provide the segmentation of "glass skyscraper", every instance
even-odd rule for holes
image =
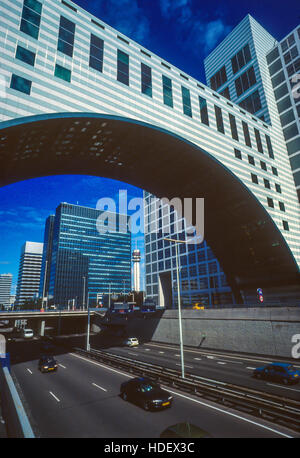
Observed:
[[[77,307],[86,307],[88,301],[90,306],[95,306],[97,302],[97,295],[110,292],[128,292],[131,288],[131,233],[127,230],[127,218],[118,214],[112,214],[116,222],[115,231],[102,230],[106,224],[104,219],[99,219],[103,212],[96,209],[66,203],[62,203],[57,207],[53,227],[47,224],[45,236],[48,241],[52,238],[52,249],[50,266],[48,270],[49,280],[49,290],[45,292],[54,304],[60,307],[66,307],[71,304]],[[53,233],[49,235],[49,227]],[[46,259],[46,251],[44,251],[44,259]],[[45,265],[42,277],[45,275]],[[40,290],[43,286],[41,281]]]

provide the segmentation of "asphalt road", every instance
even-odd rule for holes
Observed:
[[[255,358],[256,356],[230,355],[219,352],[184,348],[184,361],[185,373],[195,374],[204,380],[209,381],[211,380],[234,384],[247,387],[297,400],[300,401],[300,383],[286,386],[275,381],[258,380],[252,377],[253,370],[257,367],[273,362],[271,359]],[[181,371],[181,361],[179,348],[168,344],[150,343],[145,343],[136,347],[113,347],[104,349],[106,352],[123,356],[140,361],[151,363],[174,369]],[[300,362],[295,362],[294,366],[300,369]]]
[[[123,372],[72,353],[67,353],[57,347],[58,372],[42,374],[37,368],[38,356],[41,352],[39,342],[22,342],[11,345],[12,372],[29,418],[37,437],[52,438],[56,437],[75,438],[158,438],[168,426],[187,421],[201,428],[214,437],[287,437],[295,435],[284,428],[231,410],[177,391],[168,389],[174,395],[174,402],[171,408],[163,411],[147,412],[135,405],[124,401],[120,398],[120,384],[132,376]]]

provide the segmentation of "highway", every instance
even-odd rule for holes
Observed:
[[[288,386],[272,381],[259,380],[252,377],[252,373],[254,368],[273,362],[273,360],[266,358],[252,356],[236,355],[229,355],[221,352],[187,348],[184,348],[184,359],[185,373],[196,374],[201,379],[209,381],[211,380],[234,384],[251,388],[297,400],[300,401],[300,383]],[[145,343],[136,347],[129,348],[122,346],[105,349],[106,352],[123,356],[133,359],[163,366],[181,371],[181,366],[180,351],[178,346],[152,342],[154,343]],[[299,369],[300,367],[300,361],[296,362],[292,364]]]
[[[174,403],[170,409],[154,412],[146,412],[137,406],[122,400],[119,395],[120,384],[132,376],[120,370],[114,369],[71,352],[67,354],[62,348],[56,348],[55,353],[60,367],[56,373],[43,374],[38,371],[37,364],[41,350],[39,341],[13,343],[9,345],[12,362],[12,373],[32,426],[37,437],[50,438],[58,437],[73,438],[77,437],[112,438],[159,438],[160,434],[169,426],[186,421],[193,423],[215,437],[292,437],[296,435],[282,426],[275,426],[265,420],[258,420],[246,414],[237,412],[191,395],[185,394],[173,389],[167,389],[174,395]]]

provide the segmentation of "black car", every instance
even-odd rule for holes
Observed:
[[[58,366],[57,361],[51,356],[47,355],[41,357],[38,364],[38,369],[42,372],[48,372],[57,371]]]
[[[168,391],[162,389],[159,385],[148,378],[140,377],[142,378],[134,378],[122,384],[120,389],[121,397],[125,400],[131,401],[142,406],[146,410],[159,409],[171,407],[173,398]]]

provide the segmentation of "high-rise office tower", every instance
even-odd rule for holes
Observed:
[[[20,263],[18,276],[18,280],[16,294],[16,306],[21,306],[25,301],[30,300],[38,296],[40,280],[42,260],[43,248],[43,243],[40,243],[27,241],[24,244],[21,251]]]
[[[6,307],[10,306],[11,290],[12,278],[12,274],[8,273],[9,274],[0,274],[0,307],[2,306]]]
[[[39,296],[43,298],[47,298],[49,290],[50,269],[51,263],[52,253],[53,231],[54,227],[55,215],[50,215],[46,220],[44,236],[44,242],[42,263],[40,283],[39,292]]]
[[[105,221],[101,219],[102,212],[96,209],[65,203],[61,203],[56,210],[53,232],[51,261],[49,267],[49,294],[53,299],[54,304],[60,307],[66,307],[71,303],[79,307],[87,307],[87,303],[91,305],[96,305],[97,295],[110,292],[118,293],[131,290],[131,234],[127,229],[127,219],[125,215],[126,225],[119,214],[110,214],[116,223],[115,231],[105,230]],[[46,231],[50,228],[48,224]]]
[[[135,249],[132,254],[133,268],[133,278],[134,282],[133,289],[134,291],[139,292],[140,290],[140,267],[141,255],[140,250],[136,249]]]

